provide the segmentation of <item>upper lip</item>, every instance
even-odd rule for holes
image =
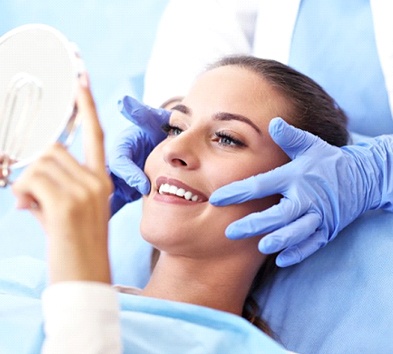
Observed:
[[[200,191],[193,188],[185,183],[182,182],[176,179],[162,176],[161,176],[156,179],[156,184],[157,190],[163,184],[167,184],[176,186],[176,187],[185,189],[186,191],[190,191],[193,195],[197,195],[198,197],[198,201],[200,202],[204,202],[208,200],[208,198],[205,194]]]

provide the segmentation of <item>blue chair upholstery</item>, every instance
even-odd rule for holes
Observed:
[[[281,269],[268,286],[264,288],[259,298],[263,311],[263,316],[270,324],[286,348],[302,353],[393,353],[393,347],[393,259],[391,255],[393,248],[393,214],[380,211],[365,214],[341,232],[334,241],[318,252],[298,265],[285,269]]]

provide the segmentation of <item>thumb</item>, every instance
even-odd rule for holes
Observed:
[[[118,105],[119,111],[130,121],[143,129],[143,130],[148,131],[152,130],[153,132],[160,131],[163,124],[168,122],[171,113],[164,109],[156,109],[144,104],[133,98],[129,96],[124,96],[123,99],[119,100]]]
[[[317,137],[310,133],[297,128],[289,124],[282,119],[278,117],[271,120],[269,127],[269,133],[276,144],[280,146],[283,150],[291,159],[295,159],[297,156],[302,154],[307,151],[310,147],[323,141]]]
[[[116,176],[125,182],[129,187],[133,187],[137,189],[141,194],[147,194],[150,190],[150,183],[147,177],[142,170],[136,165],[132,159],[125,155],[120,155],[114,160],[110,161],[109,166],[111,172]],[[115,182],[115,186],[117,185]]]

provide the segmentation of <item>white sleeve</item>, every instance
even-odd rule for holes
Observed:
[[[109,353],[113,354],[122,353],[119,312],[119,307],[117,297],[117,292],[108,285],[102,283],[86,282],[62,282],[50,286],[45,290],[42,297],[43,313],[45,324],[45,339],[42,351],[43,354],[58,354],[81,353],[88,354]]]
[[[256,19],[257,0],[170,0],[161,18],[146,73],[145,82],[144,102],[152,106],[157,107],[170,98],[178,96],[184,96],[193,80],[208,64],[225,55],[234,54],[250,54],[252,50],[252,45]]]

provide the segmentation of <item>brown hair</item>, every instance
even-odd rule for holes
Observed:
[[[338,105],[331,96],[326,93],[323,88],[310,78],[290,67],[274,60],[263,59],[250,56],[229,56],[221,59],[209,66],[208,70],[224,66],[236,66],[247,69],[259,75],[288,100],[290,115],[281,117],[289,123],[315,135],[332,145],[342,146],[348,143],[349,135],[346,127],[348,119],[344,112]],[[274,334],[266,322],[261,319],[259,306],[253,297],[253,293],[278,269],[275,263],[276,255],[271,255],[266,260],[255,277],[248,296],[243,307],[243,317],[274,338]]]

